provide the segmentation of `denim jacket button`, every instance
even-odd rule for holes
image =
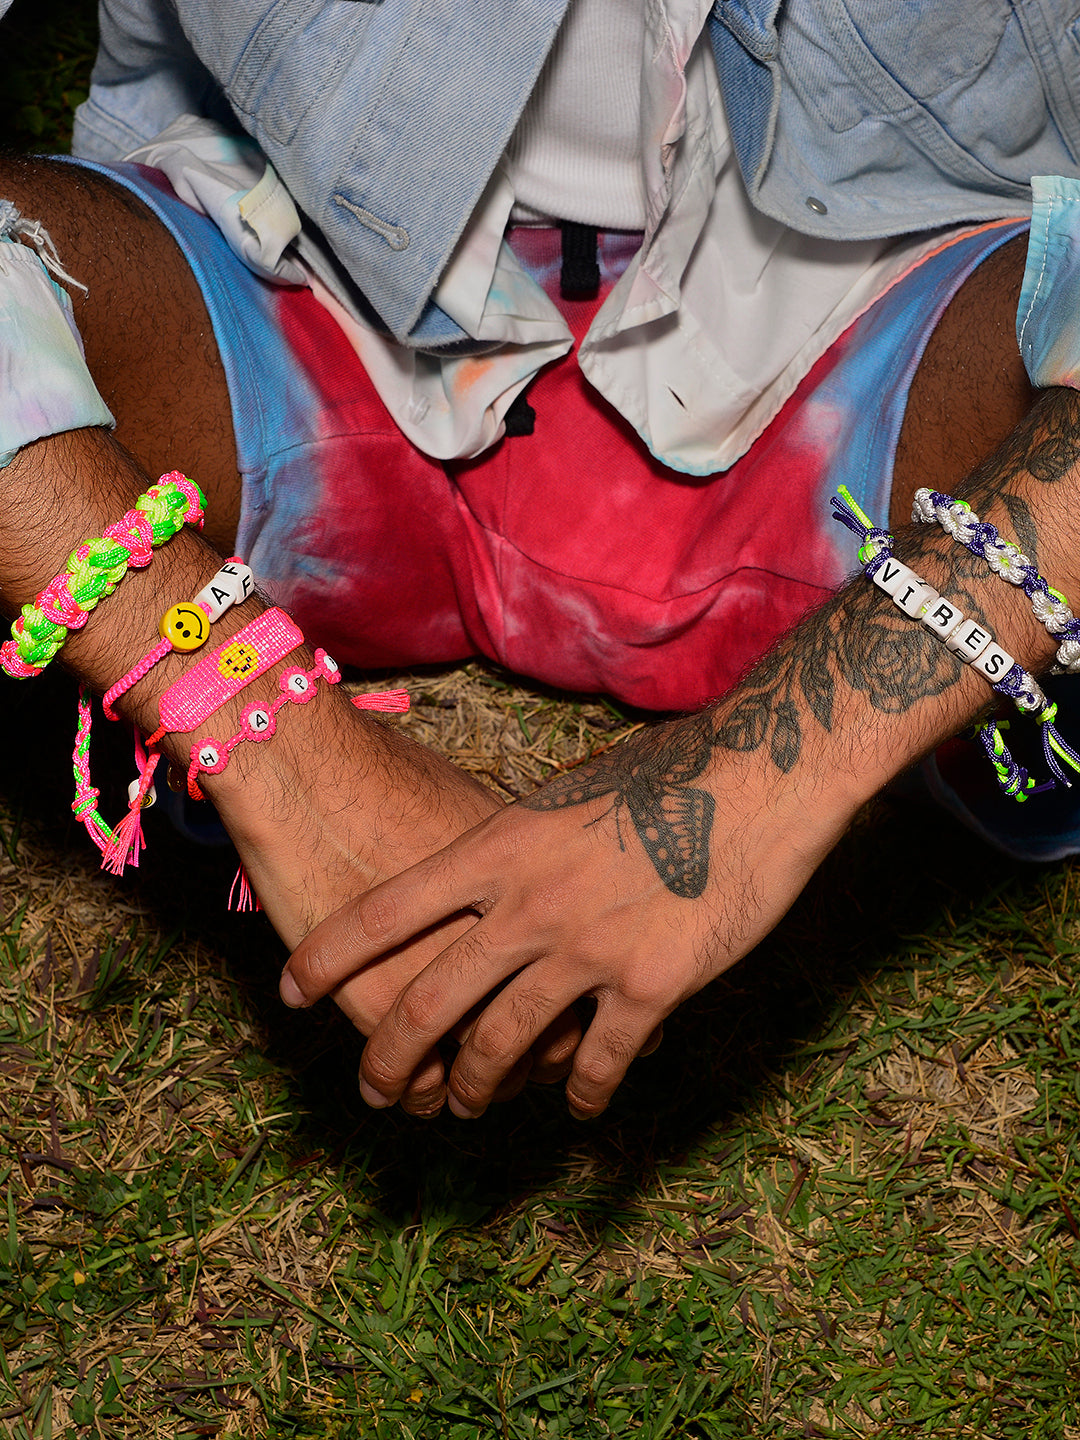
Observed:
[[[828,208],[826,204],[818,198],[813,196],[808,196],[805,201],[806,207],[815,213],[820,215],[824,215],[828,214]]]

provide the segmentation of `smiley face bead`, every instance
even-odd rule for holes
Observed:
[[[220,674],[228,679],[240,679],[256,670],[259,664],[259,651],[252,645],[241,641],[237,641],[224,646],[218,657],[218,669]]]
[[[194,651],[205,643],[210,633],[210,620],[203,609],[192,603],[183,603],[172,606],[162,617],[159,623],[159,632],[162,638],[168,640],[174,650],[182,652]]]

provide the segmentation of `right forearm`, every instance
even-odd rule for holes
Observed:
[[[199,778],[239,847],[260,897],[286,943],[292,944],[339,900],[416,861],[497,807],[495,799],[460,771],[352,706],[341,688],[319,681],[313,703],[284,706],[270,742],[237,744],[224,771]],[[149,480],[104,430],[81,430],[25,446],[4,473],[0,519],[0,604],[10,619],[62,570],[79,541],[100,535],[130,508]],[[172,605],[195,598],[223,561],[191,526],[187,526],[155,551],[146,569],[130,569],[112,594],[100,600],[83,628],[71,630],[57,660],[102,694],[157,644],[159,619]],[[266,607],[257,594],[219,617],[202,651],[168,654],[116,702],[116,710],[147,735],[158,729],[160,699],[202,656],[226,641]],[[193,729],[163,734],[160,752],[186,772],[193,742],[208,734],[223,742],[238,733],[240,711],[253,700],[268,707],[281,695],[277,676],[288,666],[313,667],[312,652],[301,645]]]

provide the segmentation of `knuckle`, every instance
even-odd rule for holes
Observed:
[[[383,1055],[381,1051],[368,1044],[365,1048],[360,1064],[361,1076],[381,1094],[391,1099],[400,1084],[400,1077],[396,1072],[392,1057]]]
[[[464,1070],[460,1072],[455,1068],[450,1087],[455,1098],[467,1108],[479,1112],[484,1110],[492,1098],[492,1088],[484,1084]]]
[[[604,1034],[603,1043],[608,1063],[600,1062],[605,1074],[610,1081],[611,1062],[624,1069],[637,1055],[640,1043],[637,1035],[619,1027],[609,1026]]]
[[[455,966],[466,975],[476,972],[487,967],[490,962],[490,953],[482,931],[478,926],[473,926],[457,939],[454,945],[453,951]]]
[[[597,1055],[583,1058],[579,1057],[574,1066],[571,1084],[575,1092],[583,1096],[605,1089],[611,1082],[611,1065],[607,1056]]]
[[[380,889],[356,902],[355,925],[361,937],[370,944],[377,946],[384,944],[388,939],[396,934],[400,916],[400,910],[393,897]]]
[[[499,1021],[486,1021],[482,1017],[474,1027],[462,1056],[464,1065],[471,1061],[479,1061],[485,1068],[497,1068],[511,1063],[515,1055],[512,1038]]]
[[[530,986],[526,988],[512,989],[507,998],[510,1018],[514,1030],[519,1036],[531,1038],[543,1030],[547,1022],[553,1003],[548,993],[538,986]]]
[[[670,981],[659,966],[650,966],[646,968],[634,968],[622,977],[619,990],[624,1001],[635,1009],[651,1014],[665,1015],[671,1008],[669,989]]]
[[[567,1083],[566,1094],[568,1103],[574,1112],[581,1118],[590,1118],[600,1114],[607,1108],[608,1102],[606,1098],[586,1097],[572,1081]]]
[[[596,1047],[584,1055],[579,1051],[573,1066],[572,1081],[575,1089],[587,1094],[598,1092],[609,1092],[638,1053],[639,1043],[637,1037],[629,1031],[609,1023],[603,1028]]]
[[[399,1027],[411,1036],[426,1036],[439,1027],[437,1021],[439,992],[419,978],[401,995],[398,1002],[396,1019]]]

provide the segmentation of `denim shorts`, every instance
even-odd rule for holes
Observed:
[[[445,462],[424,455],[401,436],[334,320],[307,289],[269,284],[245,269],[211,222],[177,199],[160,173],[129,165],[90,165],[145,200],[172,233],[196,276],[208,308],[229,384],[243,497],[237,549],[254,568],[262,587],[340,660],[363,668],[403,667],[483,656],[555,687],[607,694],[649,710],[693,709],[724,692],[773,641],[842,583],[857,565],[851,535],[831,520],[830,497],[844,484],[871,518],[887,523],[893,459],[911,382],[931,332],[964,280],[990,253],[1028,228],[1017,221],[984,226],[930,254],[857,319],[817,362],[768,428],[732,468],[704,479],[675,473],[652,457],[628,424],[583,380],[572,353],[542,373],[527,392],[535,417],[532,433],[506,438],[477,460]],[[1022,859],[1042,859],[1080,852],[1080,801],[1071,790],[1017,804],[995,791],[992,773],[948,746],[926,764],[920,785],[990,842]],[[1060,383],[1032,349],[1047,344],[1043,319],[1055,260],[1048,238],[1024,299],[1031,313],[1025,355],[1039,383]],[[579,341],[632,251],[626,236],[601,237],[601,290],[594,301],[558,302]],[[558,270],[559,232],[530,230],[511,238],[517,255],[545,285]],[[1063,704],[1059,726],[1067,732],[1078,698]]]

